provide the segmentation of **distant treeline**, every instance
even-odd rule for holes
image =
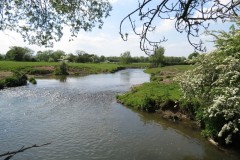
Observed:
[[[112,56],[108,57],[104,56],[99,56],[94,54],[90,54],[84,51],[77,50],[74,54],[72,53],[65,53],[65,52],[61,50],[57,50],[55,51],[53,50],[39,51],[35,53],[34,51],[26,47],[25,48],[16,46],[10,47],[10,50],[5,53],[7,54],[0,54],[0,60],[15,61],[29,61],[33,62],[37,61],[50,62],[57,62],[64,57],[65,60],[66,58],[69,62],[80,63],[98,63],[102,62],[109,63],[151,63],[151,58],[142,56],[138,57],[132,57],[129,51],[122,54],[119,56]],[[184,57],[166,57],[168,56],[164,57],[164,65],[169,65],[186,64],[185,60],[187,59]]]

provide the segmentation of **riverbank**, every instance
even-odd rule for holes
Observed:
[[[224,144],[220,138],[216,136],[210,136],[206,129],[209,125],[203,119],[203,106],[200,105],[198,101],[189,101],[182,98],[183,94],[178,83],[173,80],[178,75],[183,73],[184,71],[191,70],[194,66],[166,66],[168,67],[147,69],[146,68],[145,72],[151,74],[150,82],[140,85],[132,87],[130,91],[116,96],[118,102],[122,104],[135,110],[138,110],[146,112],[155,113],[165,119],[176,122],[190,120],[197,125],[200,130],[203,137],[208,138],[210,143],[218,146],[219,147],[227,148],[232,147],[235,149],[239,148],[239,143],[240,137],[235,136],[235,140],[231,145]],[[219,131],[213,130],[217,133]]]
[[[42,77],[40,78],[49,77],[54,77],[54,72],[59,65],[59,62],[26,62],[4,61],[0,61],[0,88],[2,89],[7,86],[7,79],[12,78],[12,77],[16,79],[16,76],[14,76],[14,73],[17,72],[25,75],[31,78],[32,77]],[[145,68],[149,66],[149,63],[135,63],[123,65],[124,64],[110,63],[67,63],[67,70],[70,76],[75,76],[92,74],[105,73],[113,73],[120,70],[128,68]],[[17,85],[10,85],[11,87],[18,86],[16,82],[15,84]]]
[[[134,112],[128,108],[116,103],[115,94],[126,92],[131,86],[141,84],[149,80],[149,75],[144,73],[138,69],[129,69],[111,74],[97,74],[81,77],[68,77],[66,84],[54,79],[38,79],[38,83],[36,86],[20,87],[0,91],[0,108],[1,112],[0,121],[0,126],[3,131],[0,137],[0,153],[4,153],[17,150],[23,146],[31,146],[35,144],[38,145],[53,142],[48,146],[30,150],[16,155],[16,159],[48,159],[57,160],[72,159],[137,159],[141,160],[148,159],[223,159],[239,160],[238,153],[230,155],[219,150],[208,143],[201,137],[198,130],[190,127],[189,122],[182,126],[182,122],[173,123],[160,117],[158,114],[151,114],[143,112]]]
[[[180,91],[180,87],[178,83],[174,82],[174,77],[179,74],[192,68],[192,66],[186,65],[180,65],[178,66],[169,66],[161,68],[156,68],[146,69],[145,72],[151,74],[150,82],[137,86],[132,87],[130,91],[125,93],[121,95],[117,95],[117,99],[119,103],[137,110],[140,110],[153,113],[154,112],[158,113],[164,118],[169,119],[175,121],[175,120],[194,119],[195,115],[194,115],[193,111],[187,110],[180,104],[179,99],[181,98],[182,92]]]
[[[67,63],[68,69],[69,74],[72,75],[91,74],[104,73],[112,73],[125,68],[145,68],[149,66],[149,63],[135,63],[123,65],[124,64],[110,63]],[[0,73],[5,72],[20,71],[30,75],[42,75],[53,74],[53,73],[58,65],[59,67],[59,62],[25,62],[5,61],[0,61]]]

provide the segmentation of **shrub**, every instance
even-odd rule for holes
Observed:
[[[9,77],[8,76],[5,80],[5,85],[8,87],[13,87],[25,85],[27,84],[27,79],[28,79],[26,75],[22,73],[18,72],[15,72],[13,76]]]
[[[143,100],[143,102],[141,106],[141,110],[148,112],[152,112],[151,113],[156,111],[156,110],[160,108],[158,107],[157,106],[155,100],[154,100],[150,97],[146,95]]]
[[[54,72],[55,75],[68,75],[69,73],[67,71],[67,64],[63,61],[59,63],[61,64],[57,67],[56,68]]]
[[[5,85],[5,81],[4,80],[0,80],[0,89],[3,89]]]
[[[34,77],[30,77],[32,78],[29,78],[29,82],[33,84],[37,84],[37,82],[35,78]]]
[[[240,88],[239,90],[240,82],[240,67],[239,63],[240,57],[240,46],[239,48],[240,30],[232,27],[229,33],[222,32],[217,36],[216,43],[217,49],[211,53],[203,55],[200,55],[189,62],[195,64],[195,69],[188,71],[179,78],[181,88],[184,94],[184,98],[188,101],[197,100],[201,107],[197,111],[198,117],[204,124],[204,134],[211,137],[217,141],[222,144],[230,144],[234,142],[238,142],[233,138],[237,138],[240,136],[239,132],[240,128]]]

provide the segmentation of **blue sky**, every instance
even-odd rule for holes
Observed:
[[[132,56],[146,56],[144,52],[139,49],[139,38],[132,33],[129,24],[124,25],[124,31],[128,32],[129,36],[128,41],[123,41],[119,34],[119,25],[121,20],[129,13],[135,9],[138,5],[137,0],[111,0],[114,9],[110,12],[111,16],[104,20],[104,24],[102,29],[95,28],[90,32],[80,32],[77,38],[75,38],[73,42],[69,42],[69,37],[70,35],[65,28],[64,31],[64,35],[61,41],[55,43],[53,48],[49,48],[41,47],[34,45],[29,45],[26,43],[24,43],[20,35],[14,32],[6,31],[0,33],[1,40],[0,47],[0,53],[6,53],[9,49],[10,46],[18,46],[27,47],[35,51],[51,49],[56,50],[60,49],[68,53],[75,53],[76,50],[82,50],[92,54],[102,55],[109,56],[118,56],[122,53],[126,51],[130,51]],[[194,51],[192,46],[188,43],[187,39],[186,34],[181,34],[176,31],[175,30],[173,21],[164,20],[158,23],[158,28],[153,35],[154,38],[160,38],[164,36],[169,40],[161,45],[165,48],[165,56],[187,56]],[[220,30],[225,29],[225,30],[231,25],[227,24],[221,24],[221,22],[217,23],[213,22],[210,29]],[[209,51],[214,50],[213,43],[206,42],[207,49]],[[203,40],[211,41],[212,37],[201,36]]]

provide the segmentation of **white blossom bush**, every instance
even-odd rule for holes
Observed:
[[[183,98],[189,102],[193,101],[197,101],[201,106],[196,111],[199,116],[199,120],[202,120],[205,126],[204,132],[209,136],[213,138],[219,142],[223,144],[230,144],[234,141],[239,141],[240,119],[240,30],[233,27],[231,27],[229,33],[221,32],[217,35],[213,34],[216,38],[215,42],[217,49],[209,54],[204,54],[197,57],[189,61],[197,66],[192,70],[186,72],[178,78],[181,88],[184,94]]]

